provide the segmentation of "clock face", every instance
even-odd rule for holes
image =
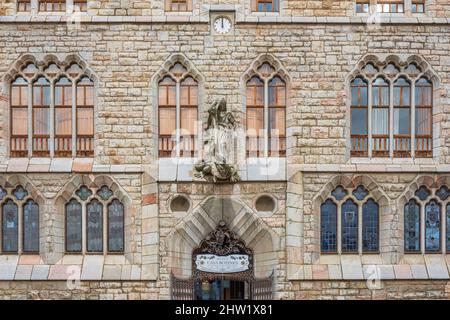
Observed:
[[[228,18],[222,17],[218,17],[214,22],[214,28],[217,33],[223,34],[228,33],[231,29],[231,22]]]

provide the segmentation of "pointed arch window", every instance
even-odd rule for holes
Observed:
[[[19,77],[11,84],[11,119],[10,123],[11,127],[11,141],[10,139],[11,156],[18,157],[26,157],[28,153],[28,84],[25,78]]]
[[[45,78],[40,76],[33,84],[33,110],[32,143],[33,155],[40,157],[46,157],[50,156],[49,142],[50,138],[50,82]]]
[[[431,82],[425,78],[421,78],[416,82],[415,91],[415,116],[416,120],[415,124],[416,130],[415,140],[416,142],[415,147],[417,156],[426,157],[432,157],[432,104],[433,106],[432,91],[433,91]]]
[[[273,66],[266,62],[257,69],[257,74],[251,77],[246,84],[246,131],[247,157],[284,157],[286,154],[286,83],[276,72]]]
[[[441,248],[441,209],[440,205],[437,201],[433,199],[425,206],[425,248],[426,252],[439,252]]]
[[[168,74],[158,83],[158,105],[159,127],[159,157],[197,157],[197,151],[198,99],[198,83],[192,76],[188,74],[187,69],[180,63],[175,63],[170,69]]]
[[[411,96],[410,85],[406,78],[402,77],[394,81],[394,153],[394,157],[410,157],[411,141],[411,108],[410,110],[411,102]]]
[[[420,207],[418,203],[412,198],[406,205],[405,203],[404,212],[404,234],[405,248],[405,252],[420,252]]]
[[[36,67],[33,63],[29,63],[20,72],[21,76],[17,77],[11,84],[10,107],[10,157],[92,157],[94,153],[94,85],[92,80],[83,74],[83,69],[75,63],[71,65],[65,70],[52,62],[46,67]],[[44,75],[40,76],[30,84],[25,79],[33,78],[41,70]],[[56,79],[53,81],[48,80],[46,76]]]
[[[23,207],[23,251],[29,253],[39,253],[39,207],[37,203],[32,200],[28,200]]]
[[[55,156],[67,157],[71,157],[72,153],[72,82],[67,78],[62,76],[55,84],[54,102],[55,114]]]
[[[352,156],[367,156],[368,148],[368,89],[367,82],[359,77],[353,80],[351,84],[351,134]]]
[[[66,225],[66,252],[91,253],[123,253],[125,245],[125,209],[123,203],[114,197],[114,193],[108,186],[104,185],[94,192],[85,186],[82,186],[74,193],[74,197],[65,205]]]
[[[355,188],[349,190],[345,189],[341,186],[337,186],[330,194],[330,198],[325,201],[321,206],[320,219],[321,249],[321,253],[379,253],[380,213],[378,203],[372,198],[370,198],[370,194],[364,186],[360,185]]]
[[[391,62],[382,67],[369,62],[359,70],[361,75],[356,76],[350,84],[351,94],[351,156],[355,157],[424,158],[433,156],[432,118],[433,98],[433,87],[431,82],[424,76],[425,72],[417,65],[413,63],[403,67],[398,67]]]
[[[76,153],[78,157],[94,157],[94,83],[89,77],[84,77],[77,83],[76,110]]]
[[[19,217],[18,206],[12,199],[8,199],[2,206],[2,251],[6,253],[17,253],[19,249],[18,247],[19,245]]]

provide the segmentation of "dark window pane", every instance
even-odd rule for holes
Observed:
[[[24,252],[39,252],[39,208],[37,203],[31,200],[24,205],[23,218],[24,218],[23,225],[23,248]]]
[[[446,251],[449,252],[450,252],[450,204],[447,204],[446,209]]]
[[[425,207],[425,248],[426,252],[435,252],[440,250],[440,206],[435,200],[431,200]]]
[[[120,201],[116,199],[108,206],[108,251],[113,252],[124,252],[124,208]]]
[[[421,186],[415,193],[415,194],[419,199],[423,201],[427,199],[429,197],[430,193],[430,192],[425,186]]]
[[[66,206],[66,252],[82,252],[82,205],[73,198]]]
[[[410,109],[408,108],[395,108],[394,111],[394,134],[409,134],[410,132],[409,127],[410,129]]]
[[[442,200],[444,201],[445,200],[450,196],[450,190],[444,185],[445,186],[441,186],[436,192],[436,195]]]
[[[404,207],[404,234],[405,248],[405,252],[415,252],[420,251],[420,208],[418,204],[414,200],[410,200]]]
[[[94,199],[87,206],[87,252],[103,252],[103,206],[99,201]]]
[[[338,186],[331,193],[334,198],[339,201],[343,199],[347,194],[347,192],[342,186]]]
[[[13,195],[15,196],[17,200],[23,200],[28,194],[28,192],[21,186],[17,186],[17,188],[13,191]]]
[[[362,238],[363,252],[377,252],[379,249],[379,207],[377,203],[373,199],[369,199],[363,206],[362,211]]]
[[[360,135],[368,134],[367,133],[367,109],[353,108],[351,110],[351,134]]]
[[[104,184],[97,192],[101,199],[106,201],[107,200],[113,195],[113,192],[105,185]]]
[[[2,252],[18,252],[18,207],[11,199],[6,201],[3,205],[2,224]]]
[[[84,201],[86,200],[92,195],[92,191],[88,188],[86,186],[82,186],[76,191],[76,195],[82,200]]]
[[[364,200],[364,198],[368,195],[368,191],[366,189],[363,185],[359,185],[353,192],[353,194],[357,200]]]
[[[337,207],[335,203],[330,199],[321,205],[321,252],[337,252]]]
[[[2,199],[7,195],[7,191],[1,187],[0,188],[0,200],[4,200]]]
[[[349,198],[342,206],[342,252],[358,252],[358,206]]]

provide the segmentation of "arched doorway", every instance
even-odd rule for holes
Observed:
[[[192,267],[193,273],[191,279],[181,279],[171,276],[171,295],[173,300],[188,300],[192,299],[203,300],[221,300],[272,299],[273,275],[264,279],[256,279],[254,276],[253,257],[253,253],[237,235],[229,229],[227,225],[224,221],[220,221],[215,230],[209,233],[192,252]]]

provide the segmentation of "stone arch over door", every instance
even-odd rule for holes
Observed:
[[[276,275],[276,269],[279,264],[278,258],[278,254],[280,250],[280,238],[270,227],[249,208],[238,200],[232,198],[213,196],[207,199],[194,209],[192,213],[183,219],[176,225],[174,229],[167,237],[165,243],[167,255],[168,271],[172,273],[177,277],[188,278],[192,276],[192,252],[210,232],[214,230],[220,221],[224,221],[231,230],[253,251],[254,271],[254,277],[259,278],[268,277],[274,271]]]

